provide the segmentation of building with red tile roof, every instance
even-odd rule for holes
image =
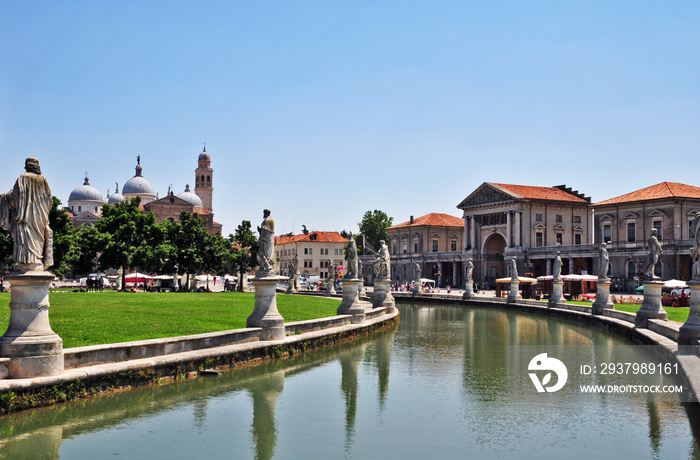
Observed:
[[[290,263],[297,255],[299,266],[299,272],[305,277],[317,274],[322,280],[328,276],[330,264],[336,267],[344,267],[344,247],[349,240],[336,232],[316,231],[294,235],[275,236],[275,246],[276,256],[279,261],[279,276],[293,276],[290,272]]]

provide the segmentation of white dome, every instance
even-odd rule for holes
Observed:
[[[156,195],[153,187],[148,180],[141,176],[134,176],[125,183],[122,190],[122,194],[141,195]]]
[[[86,177],[83,185],[78,187],[72,191],[68,199],[69,203],[72,201],[93,201],[103,203],[103,198],[100,192],[95,188],[90,185],[88,177]]]
[[[119,203],[125,201],[125,197],[119,193],[114,193],[109,197],[108,204],[114,204]]]
[[[177,195],[177,197],[182,199],[186,201],[196,207],[203,207],[202,201],[201,201],[200,197],[190,191],[189,184],[187,184],[184,192]]]

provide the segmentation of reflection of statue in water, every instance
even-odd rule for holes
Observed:
[[[350,241],[349,240],[345,259],[347,262],[347,268],[343,279],[355,279],[359,278],[358,273],[358,257],[356,244],[354,239],[351,236]]]
[[[467,269],[466,276],[467,282],[473,282],[473,274],[474,266],[472,260],[467,261]]]
[[[271,272],[275,272],[274,245],[274,221],[270,216],[271,212],[268,208],[263,211],[264,215],[263,222],[257,228],[259,235],[259,249],[257,255],[257,261],[263,276],[267,276]]]
[[[38,160],[34,158],[26,158],[25,167],[26,172],[20,175],[11,191],[0,196],[0,226],[10,232],[14,242],[13,258],[18,264],[18,271],[45,270],[53,264],[52,237],[53,233],[49,227],[49,212],[53,203],[50,189],[44,176],[42,176]]]
[[[561,278],[562,262],[561,255],[560,251],[557,251],[554,261],[553,268],[553,282],[561,282]]]
[[[510,261],[511,267],[511,281],[517,281],[519,280],[516,257],[514,256],[513,256]]]
[[[378,256],[374,263],[374,272],[375,276],[379,279],[385,279],[389,278],[390,268],[390,258],[388,248],[384,240],[380,241],[381,246],[378,252]]]
[[[694,241],[693,247],[691,250],[691,258],[693,262],[692,269],[692,279],[695,280],[700,281],[700,213],[697,213],[694,217],[691,226],[690,232],[693,237]]]
[[[598,271],[598,280],[603,281],[608,280],[607,274],[609,267],[609,259],[608,252],[606,248],[606,244],[604,241],[600,246],[599,252]]]
[[[646,277],[651,280],[655,279],[659,279],[659,277],[655,275],[655,267],[659,260],[659,256],[663,254],[662,249],[657,237],[658,233],[657,228],[652,228],[650,236],[648,240],[648,254],[649,262],[645,274]]]

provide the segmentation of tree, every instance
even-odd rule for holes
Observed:
[[[184,211],[180,213],[180,222],[176,225],[170,225],[170,232],[167,237],[174,250],[174,260],[178,267],[179,272],[185,271],[187,274],[186,285],[189,290],[190,275],[204,268],[205,263],[204,258],[205,249],[209,235],[203,223],[198,217],[196,213],[189,213]]]
[[[138,266],[147,265],[153,256],[152,247],[149,243],[155,221],[153,213],[143,213],[139,208],[140,196],[112,205],[103,205],[102,217],[96,224],[97,236],[96,249],[99,254],[98,260],[100,269],[115,268],[119,267],[123,268],[122,279],[122,290],[126,289],[125,281],[126,271],[131,270]]]
[[[365,241],[365,245],[377,250],[380,246],[380,241],[383,240],[388,241],[388,232],[386,229],[392,225],[393,218],[388,216],[387,214],[379,210],[372,211],[367,211],[364,215],[362,220],[358,225],[361,234],[356,236],[356,242],[359,248],[363,244],[362,235],[364,235]]]
[[[14,247],[12,238],[9,232],[4,230],[5,229],[0,228],[0,276],[4,275],[7,270],[14,265],[14,261],[12,257]]]
[[[222,237],[220,233],[216,233],[215,235],[208,234],[205,243],[205,247],[203,253],[203,268],[206,273],[217,273],[230,262],[231,256],[230,245],[227,239]],[[209,287],[207,276],[207,288]]]
[[[61,202],[57,197],[53,196],[53,204],[49,214],[49,225],[53,232],[53,256],[54,264],[51,269],[57,276],[62,277],[71,272],[71,261],[76,256],[78,241],[77,242],[78,233],[75,228],[68,215],[61,207]]]
[[[251,221],[243,220],[236,230],[234,234],[229,236],[230,243],[235,249],[232,259],[233,265],[237,270],[239,274],[238,290],[242,292],[243,286],[243,280],[241,279],[249,270],[255,266],[256,262],[256,256],[259,244],[254,233],[251,229]]]

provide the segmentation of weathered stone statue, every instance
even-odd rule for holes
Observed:
[[[298,274],[298,267],[299,265],[298,254],[295,254],[294,258],[290,261],[289,268],[289,277],[293,277]]]
[[[511,281],[517,281],[519,280],[516,257],[514,256],[510,259],[511,271]]]
[[[694,242],[693,247],[691,250],[691,258],[693,262],[692,269],[692,279],[695,280],[700,281],[700,213],[697,213],[694,218],[691,224],[691,235],[693,235]]]
[[[347,262],[346,267],[347,265],[346,272],[343,278],[346,279],[359,279],[358,270],[358,257],[356,244],[354,239],[350,238],[345,258]]]
[[[374,270],[375,276],[379,279],[388,279],[390,274],[390,257],[388,247],[383,239],[380,242],[381,246],[378,252],[378,256],[374,263]]]
[[[604,281],[608,280],[607,274],[609,267],[609,258],[608,253],[605,242],[602,242],[599,249],[598,274],[598,281]]]
[[[41,175],[41,171],[38,160],[34,158],[27,158],[25,162],[25,172],[18,178],[12,190],[0,196],[0,227],[7,230],[11,233],[14,243],[13,258],[18,263],[17,271],[31,271],[44,270],[53,265],[52,238],[52,232],[49,226],[49,212],[53,203],[50,189],[45,177]]]
[[[422,278],[422,271],[420,263],[417,262],[415,265],[416,280],[420,283],[420,279]]]
[[[474,266],[472,260],[469,260],[467,263],[467,270],[466,274],[467,282],[473,282],[473,274]]]
[[[259,235],[259,249],[257,255],[257,261],[261,271],[260,277],[269,276],[271,272],[273,275],[275,271],[274,240],[274,221],[270,216],[271,212],[268,208],[263,210],[264,217],[261,225],[257,227]]]
[[[560,251],[557,251],[554,261],[553,268],[553,282],[561,282],[561,278],[562,262],[561,255]]]
[[[646,277],[651,280],[658,279],[660,278],[655,275],[655,267],[659,260],[659,256],[663,253],[662,249],[657,237],[658,233],[657,229],[653,228],[651,232],[650,236],[648,240],[648,258],[649,260],[645,274]]]

